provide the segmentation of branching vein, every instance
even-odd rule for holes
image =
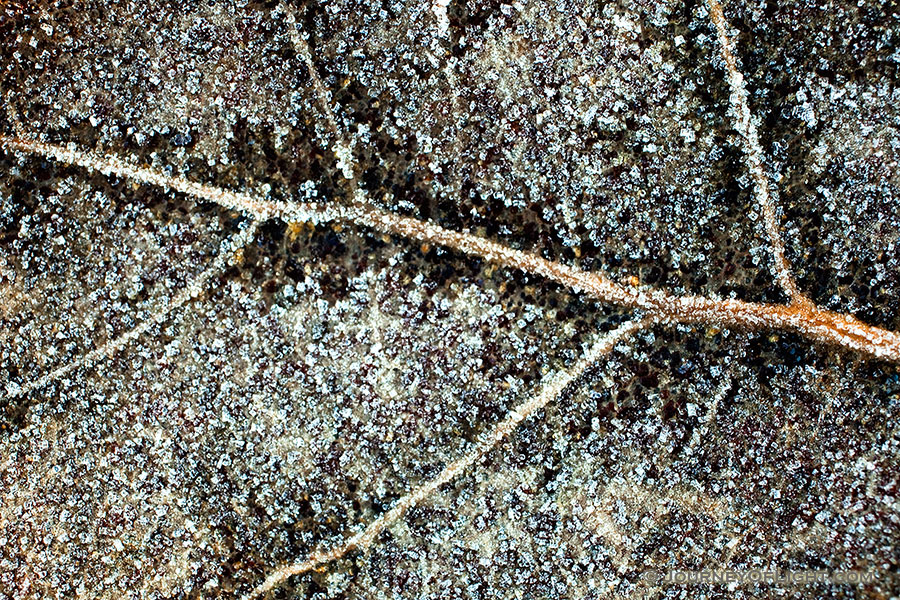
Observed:
[[[629,322],[600,337],[582,357],[568,370],[550,377],[539,393],[511,410],[507,416],[481,437],[468,453],[447,465],[437,476],[416,488],[402,498],[388,511],[361,531],[330,550],[315,552],[302,562],[285,565],[275,570],[257,587],[242,599],[251,600],[273,589],[291,576],[304,573],[339,559],[351,551],[368,549],[382,532],[403,517],[406,512],[436,492],[440,486],[449,482],[481,459],[522,422],[560,396],[565,389],[601,357],[612,351],[618,342],[632,335],[650,323],[650,319]]]
[[[23,385],[9,388],[3,399],[7,401],[30,393],[64,377],[82,367],[92,365],[106,357],[114,355],[154,326],[163,323],[171,313],[201,294],[209,280],[222,272],[239,249],[244,247],[255,235],[259,223],[255,222],[223,243],[218,254],[211,262],[210,266],[196,276],[190,284],[180,291],[168,302],[157,310],[152,316],[121,335],[74,360],[59,367],[46,374]]]
[[[763,218],[770,245],[777,281],[793,303],[810,304],[809,300],[802,294],[793,276],[786,256],[774,205],[769,190],[769,182],[763,166],[763,153],[759,140],[758,132],[752,118],[743,74],[738,70],[736,61],[731,49],[732,43],[727,34],[728,26],[723,14],[722,8],[717,0],[709,0],[710,17],[716,28],[722,56],[726,67],[728,83],[731,89],[730,101],[734,120],[734,125],[744,141],[744,153],[746,157],[748,169],[754,181],[754,190]]]
[[[25,152],[177,191],[241,212],[256,220],[278,218],[286,222],[302,221],[320,223],[337,220],[352,223],[386,233],[451,248],[501,265],[544,277],[599,300],[625,307],[644,309],[664,323],[699,323],[755,330],[783,330],[795,332],[815,341],[847,348],[874,357],[900,363],[900,334],[863,323],[854,317],[818,308],[809,302],[794,302],[789,305],[768,304],[693,296],[678,296],[662,290],[644,286],[624,286],[597,272],[589,272],[465,232],[452,231],[433,223],[399,215],[359,202],[350,207],[311,203],[297,204],[274,201],[192,182],[180,177],[171,177],[148,168],[131,166],[120,158],[79,151],[72,145],[65,147],[27,139],[0,136],[0,145],[8,150]]]

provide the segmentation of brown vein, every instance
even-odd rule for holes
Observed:
[[[599,300],[625,307],[644,309],[662,322],[707,324],[722,328],[792,331],[814,341],[847,348],[869,356],[900,363],[900,334],[863,323],[854,317],[818,308],[810,302],[794,302],[789,305],[768,304],[693,296],[677,296],[662,290],[644,286],[624,286],[597,272],[586,272],[576,267],[549,260],[466,232],[453,231],[433,223],[399,215],[358,202],[349,207],[314,204],[294,204],[269,200],[191,182],[181,177],[171,177],[147,168],[135,167],[116,157],[106,156],[32,140],[0,136],[0,145],[8,150],[24,152],[174,190],[242,212],[257,220],[279,218],[286,222],[303,221],[318,223],[337,220],[352,223],[386,233],[450,248],[508,267],[544,277]]]
[[[763,216],[764,224],[770,243],[770,251],[773,257],[775,273],[780,286],[787,294],[792,303],[811,304],[798,287],[785,254],[784,246],[776,216],[776,212],[769,190],[769,183],[763,167],[763,152],[759,141],[758,132],[753,122],[743,75],[739,70],[734,56],[731,51],[732,43],[727,34],[728,27],[718,0],[709,0],[710,17],[716,28],[722,56],[725,63],[731,94],[729,99],[734,119],[734,125],[744,141],[743,147],[748,169],[753,179],[756,198]]]

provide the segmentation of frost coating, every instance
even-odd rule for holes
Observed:
[[[780,305],[764,223],[732,121],[716,30],[703,3],[448,3],[446,32],[432,2],[300,4],[286,11],[268,2],[187,6],[92,2],[3,7],[17,21],[0,23],[5,138],[34,139],[102,161],[108,153],[122,162],[104,176],[13,151],[0,157],[0,384],[13,391],[139,325],[199,275],[246,219],[235,210],[268,207],[255,237],[197,297],[123,351],[4,404],[0,435],[0,593],[15,597],[240,597],[262,581],[268,569],[334,546],[387,513],[408,491],[428,483],[514,408],[538,392],[538,381],[574,362],[590,331],[614,329],[631,314],[511,265],[527,260],[555,268],[654,312],[686,296],[675,312],[701,314],[700,324],[665,324],[640,334],[501,443],[492,457],[455,479],[381,533],[368,554],[351,553],[327,567],[283,582],[286,596],[396,597],[616,597],[678,593],[645,588],[640,575],[648,564],[808,567],[859,565],[887,574],[896,570],[893,478],[897,392],[895,367],[780,331],[722,329],[718,310]],[[896,332],[893,178],[892,21],[873,3],[837,3],[826,13],[809,3],[746,5],[736,0],[723,5],[770,174],[786,251],[802,290],[831,313],[780,312],[774,319],[853,339],[859,322]],[[198,188],[135,186],[120,166],[204,186],[231,204],[215,206]],[[842,598],[848,590],[825,588],[796,592]],[[890,597],[890,584],[880,583],[858,593]],[[735,595],[766,596],[770,590],[735,590]]]

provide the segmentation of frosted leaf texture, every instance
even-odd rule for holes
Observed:
[[[77,164],[13,141],[37,141],[98,158],[109,154],[131,165],[280,206],[371,207],[505,245],[568,267],[603,274],[623,289],[786,307],[766,218],[775,223],[796,285],[811,304],[888,332],[900,331],[900,91],[900,17],[889,2],[723,2],[722,15],[762,155],[772,213],[762,205],[714,12],[706,2],[484,0],[190,1],[0,1],[0,471],[0,600],[245,598],[276,569],[333,549],[384,518],[375,538],[262,591],[262,598],[670,598],[707,595],[765,599],[777,593],[771,585],[656,586],[644,576],[649,569],[865,570],[877,579],[861,586],[816,583],[777,592],[791,598],[893,597],[900,594],[900,365],[821,340],[803,327],[730,327],[712,317],[680,318],[637,302],[611,301],[538,274],[360,221],[305,222],[246,210]],[[566,373],[605,332],[647,316],[653,321],[621,340],[464,469],[396,515],[391,510],[493,434],[496,426]]]

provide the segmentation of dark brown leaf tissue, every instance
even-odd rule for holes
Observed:
[[[865,0],[308,0],[0,0],[0,600],[362,599],[893,598],[900,596],[900,11],[896,2]]]

